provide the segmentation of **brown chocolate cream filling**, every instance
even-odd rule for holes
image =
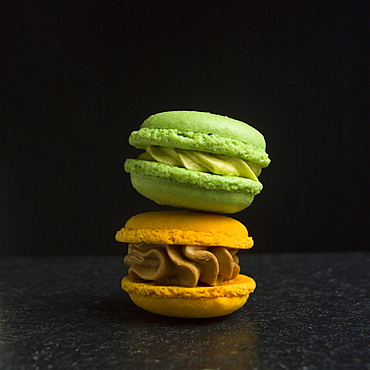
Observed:
[[[223,247],[213,247],[182,245],[173,245],[137,243],[130,243],[128,249],[128,253],[123,262],[129,267],[129,276],[135,280],[147,280],[152,282],[157,285],[173,285],[189,287],[194,287],[201,283],[213,286],[222,284],[222,282],[235,278],[240,273],[239,259],[236,255],[238,249]]]

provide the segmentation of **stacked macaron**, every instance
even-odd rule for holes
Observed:
[[[254,280],[241,274],[236,254],[239,249],[252,248],[253,241],[244,225],[232,218],[224,215],[241,211],[250,205],[255,197],[263,188],[258,178],[262,169],[270,164],[264,138],[257,130],[245,123],[234,119],[209,113],[189,111],[174,111],[155,114],[145,120],[138,131],[132,132],[129,139],[130,144],[144,151],[135,159],[126,159],[125,171],[130,173],[132,186],[143,196],[160,204],[186,210],[149,212],[133,216],[116,235],[116,241],[129,243],[125,264],[129,266],[129,276],[122,279],[122,288],[127,291],[135,304],[151,312],[168,316],[199,318],[222,316],[237,310],[244,304],[255,287]]]

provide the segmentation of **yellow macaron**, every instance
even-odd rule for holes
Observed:
[[[148,212],[136,215],[127,221],[124,227],[116,233],[116,241],[129,243],[129,253],[127,257],[130,262],[129,276],[123,278],[121,285],[136,305],[152,313],[167,316],[185,318],[207,318],[227,315],[241,308],[246,302],[250,293],[254,291],[256,284],[252,278],[238,273],[240,268],[234,269],[233,276],[222,277],[222,271],[225,261],[218,260],[219,256],[228,256],[230,264],[236,266],[239,260],[235,255],[237,249],[245,249],[253,247],[253,241],[244,225],[235,219],[223,215],[192,211],[173,210],[173,211]],[[163,281],[182,281],[181,277],[177,280],[172,274],[176,269],[176,274],[184,274],[189,273],[197,275],[199,282],[194,286],[182,286],[178,283],[163,283]],[[202,268],[212,264],[211,270],[219,274],[214,285],[207,284],[202,281]],[[140,276],[140,270],[154,276],[156,271],[162,260],[166,260],[166,271],[160,273],[167,279],[162,280],[148,279],[146,275]],[[189,259],[184,254],[188,245],[198,251],[204,252],[204,259],[194,259],[192,254]],[[180,262],[170,256],[171,252],[180,256]],[[223,253],[218,252],[217,249],[222,249]],[[155,259],[157,255],[161,257],[157,260]]]

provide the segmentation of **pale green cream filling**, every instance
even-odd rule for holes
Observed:
[[[191,170],[211,173],[226,176],[237,176],[247,178],[258,182],[258,177],[261,172],[261,166],[253,163],[244,161],[243,159],[229,156],[190,150],[190,151],[178,149],[154,146],[148,146],[145,153],[142,154],[137,158],[143,160],[156,161],[160,163],[181,167]]]

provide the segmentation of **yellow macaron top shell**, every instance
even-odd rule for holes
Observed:
[[[126,222],[125,227],[116,233],[116,240],[120,242],[130,243],[167,244],[190,245],[215,246],[221,246],[239,249],[247,249],[253,247],[253,239],[250,237],[246,228],[243,224],[236,220],[227,216],[209,213],[191,211],[175,210],[173,211],[163,211],[142,213],[132,217]]]

